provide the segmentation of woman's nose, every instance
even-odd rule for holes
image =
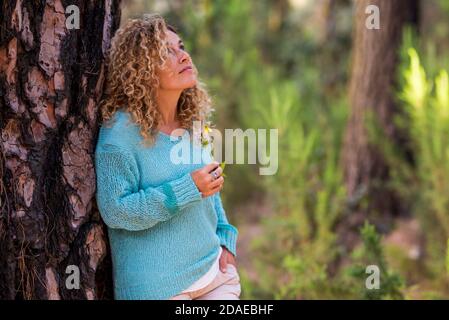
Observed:
[[[180,65],[181,64],[188,60],[189,59],[189,55],[185,52],[186,51],[180,50],[180,56],[181,54],[179,61]]]

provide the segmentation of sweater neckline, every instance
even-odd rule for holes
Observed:
[[[184,129],[184,131],[182,135],[171,135],[163,132],[159,130],[158,132],[158,136],[162,137],[162,138],[175,143],[179,141],[183,138],[188,134],[188,130]]]

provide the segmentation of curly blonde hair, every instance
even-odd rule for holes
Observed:
[[[145,15],[143,19],[131,19],[123,27],[118,30],[112,40],[110,51],[106,62],[108,70],[106,83],[105,96],[100,105],[100,110],[102,122],[106,123],[113,118],[116,111],[122,109],[130,113],[134,122],[140,126],[140,132],[146,145],[154,142],[161,116],[156,102],[156,91],[159,85],[159,81],[156,71],[156,67],[162,67],[168,55],[168,47],[165,39],[169,30],[177,33],[174,27],[168,25],[159,14]],[[210,98],[203,83],[198,80],[194,87],[186,89],[182,92],[177,105],[177,119],[180,123],[181,127],[188,130],[192,129],[193,121],[206,122],[212,109]],[[197,71],[196,66],[192,66]]]

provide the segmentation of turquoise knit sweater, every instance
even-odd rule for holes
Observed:
[[[203,198],[191,177],[190,173],[211,162],[210,149],[194,143],[186,138],[187,131],[178,141],[171,141],[170,135],[159,132],[154,145],[145,147],[139,143],[143,140],[136,124],[132,122],[130,115],[124,111],[118,111],[114,116],[112,127],[101,126],[95,153],[95,163],[97,179],[97,202],[100,213],[108,229],[112,258],[115,299],[168,299],[187,288],[209,270],[217,257],[220,245],[224,246],[236,256],[237,229],[228,222],[219,193]],[[187,143],[191,152],[182,156],[189,157],[191,161],[187,163],[175,164],[170,160],[170,151],[176,143]],[[202,152],[204,157],[200,163],[195,163],[192,156],[196,152]]]

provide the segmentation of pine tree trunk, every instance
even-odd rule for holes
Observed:
[[[345,181],[350,201],[353,205],[353,211],[349,224],[359,225],[370,214],[376,213],[380,216],[391,216],[401,211],[400,199],[394,192],[386,187],[390,177],[390,171],[386,162],[379,149],[369,141],[366,125],[368,111],[372,112],[386,138],[398,148],[403,148],[406,137],[397,127],[394,122],[395,115],[400,111],[398,106],[395,102],[395,91],[400,44],[402,39],[403,29],[406,24],[418,25],[418,0],[356,0],[355,5],[355,18],[352,65],[349,96],[351,109],[342,156],[345,175]],[[368,29],[365,24],[368,15],[365,10],[368,5],[377,5],[380,10],[380,29]],[[368,204],[362,207],[362,203]]]
[[[1,150],[0,169],[2,176],[0,187],[1,197],[0,232],[0,299],[94,299],[111,298],[111,273],[106,230],[100,218],[95,202],[96,183],[93,158],[98,126],[97,113],[105,76],[104,58],[112,36],[118,27],[120,19],[119,0],[92,1],[84,0],[51,0],[45,1],[5,0],[0,3],[0,145]],[[65,12],[68,5],[77,5],[80,13],[80,29],[70,29],[66,28],[66,20],[73,12]],[[66,287],[66,281],[73,272],[66,269],[70,264],[80,269],[80,289]]]

